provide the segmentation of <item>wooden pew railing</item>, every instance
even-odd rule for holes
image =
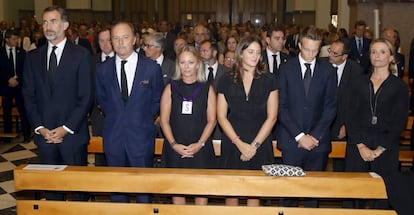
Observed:
[[[111,167],[81,167],[69,166],[62,171],[44,170],[24,170],[25,165],[20,165],[14,171],[15,191],[26,190],[71,191],[98,192],[148,193],[174,195],[173,194],[213,196],[223,196],[288,197],[336,198],[381,199],[387,198],[384,182],[381,178],[373,177],[368,173],[320,172],[309,172],[303,177],[274,177],[265,175],[261,170],[223,170],[189,169],[141,168]],[[294,208],[272,207],[257,207],[213,205],[202,206],[196,205],[146,204],[132,204],[105,202],[82,202],[35,200],[17,200],[17,214],[40,214],[45,215],[66,214],[70,215],[89,214],[107,215],[112,214],[175,214],[186,215],[236,214],[240,215],[255,214],[273,215],[277,214],[292,215],[333,215],[395,215],[395,211],[389,210],[327,208]]]
[[[346,141],[332,141],[332,150],[330,154],[329,153],[329,158],[345,158],[346,148]],[[102,153],[104,152],[103,148],[102,139],[101,137],[92,137],[88,146],[88,153]],[[414,151],[405,151],[401,150],[399,153],[399,158],[400,164],[404,166],[408,166],[412,165],[413,160],[414,156]],[[162,138],[157,138],[155,141],[155,150],[154,155],[162,155],[162,150],[164,139]],[[220,151],[220,141],[213,140],[213,143],[216,156],[220,156],[221,152]],[[282,153],[277,147],[275,140],[273,143],[274,157],[281,157]]]

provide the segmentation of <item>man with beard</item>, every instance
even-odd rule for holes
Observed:
[[[43,12],[43,28],[44,34],[48,41],[47,45],[41,47],[27,54],[24,69],[23,92],[24,100],[29,119],[35,134],[34,141],[38,148],[40,163],[56,165],[60,164],[82,166],[87,166],[87,147],[89,140],[89,134],[87,116],[93,100],[92,91],[92,62],[90,54],[87,50],[68,41],[64,33],[69,25],[65,10],[57,6],[49,6]],[[46,192],[46,199],[59,200],[64,200],[64,194]],[[84,196],[71,195],[73,200],[83,200]]]

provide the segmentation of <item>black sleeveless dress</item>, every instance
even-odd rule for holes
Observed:
[[[172,102],[170,118],[170,123],[174,137],[176,142],[181,144],[188,145],[198,142],[207,123],[207,107],[209,84],[197,82],[190,84],[186,84],[181,80],[171,82],[171,96]],[[164,167],[177,168],[215,168],[217,164],[212,143],[212,139],[211,137],[205,142],[205,146],[201,148],[199,152],[192,158],[181,158],[181,155],[174,151],[166,140],[164,143],[162,156]],[[192,114],[183,114],[182,111],[183,97],[187,99],[193,97],[192,102]]]

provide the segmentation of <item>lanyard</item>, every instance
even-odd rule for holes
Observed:
[[[178,94],[181,98],[182,96],[183,101],[191,101],[196,97],[200,90],[202,85],[200,84],[202,83],[198,83],[195,90],[193,92],[190,97],[191,98],[187,98],[183,96],[183,95],[178,88],[177,84],[173,81],[172,80],[171,84],[173,88]]]

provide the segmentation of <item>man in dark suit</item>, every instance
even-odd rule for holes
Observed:
[[[153,33],[145,37],[143,48],[144,46],[145,55],[149,58],[155,61],[156,61],[157,64],[161,66],[164,83],[164,85],[168,84],[171,80],[171,78],[174,74],[175,70],[175,63],[171,60],[170,59],[165,57],[163,53],[165,44],[165,39],[164,39],[162,34],[160,33]]]
[[[397,35],[396,30],[392,28],[385,28],[383,31],[383,38],[385,38],[387,40],[394,46],[395,50],[394,50],[396,66],[395,74],[394,75],[400,78],[403,78],[404,74],[405,62],[405,56],[402,54],[397,52],[395,45],[396,45]]]
[[[226,73],[228,72],[228,69],[224,66],[218,63],[217,57],[218,55],[218,45],[214,43],[213,43],[209,40],[205,40],[200,43],[200,50],[199,48],[200,55],[205,65],[205,75],[207,82],[209,82],[213,87],[213,88],[217,94],[218,90],[218,86],[220,78]],[[215,129],[213,133],[213,139],[217,140],[221,139],[222,133],[222,131],[219,125],[217,124]]]
[[[336,73],[337,85],[338,88],[337,93],[337,112],[336,117],[332,125],[331,130],[331,140],[345,140],[346,136],[346,128],[345,124],[348,117],[347,111],[348,113],[352,99],[352,95],[350,95],[350,87],[353,81],[362,78],[363,72],[362,68],[358,64],[352,60],[348,58],[350,50],[350,45],[348,39],[340,39],[333,42],[328,50],[329,54],[329,63],[331,63]]]
[[[349,58],[357,62],[363,69],[365,73],[369,73],[370,68],[369,47],[371,42],[371,40],[365,37],[364,36],[366,29],[366,25],[365,21],[361,20],[360,20],[355,23],[354,27],[355,31],[355,35],[348,40],[350,40],[350,44],[351,50],[349,56]]]
[[[328,50],[329,55],[328,59],[334,68],[334,72],[336,72],[337,87],[337,110],[336,117],[331,127],[331,140],[346,140],[346,122],[349,118],[348,113],[351,107],[352,97],[350,94],[350,87],[352,83],[358,79],[362,78],[363,72],[362,68],[354,61],[348,58],[350,50],[349,39],[340,39],[333,42]],[[334,171],[345,171],[344,163],[344,159],[334,159],[333,163],[333,167]]]
[[[174,47],[174,42],[177,36],[172,33],[171,32],[170,23],[164,20],[159,23],[159,30],[162,34],[165,40],[164,44],[164,50],[163,52],[164,56],[172,60],[175,58]]]
[[[40,47],[27,54],[24,66],[23,95],[28,116],[35,133],[34,141],[38,148],[40,163],[45,164],[61,164],[83,166],[87,166],[87,145],[89,141],[89,135],[87,115],[90,109],[93,100],[91,56],[87,50],[70,42],[66,39],[64,31],[69,25],[65,10],[57,6],[50,6],[43,11],[43,29],[49,45]],[[65,195],[54,193],[47,193],[45,198],[63,200]],[[73,194],[72,199],[78,199]]]
[[[154,116],[159,112],[160,98],[164,87],[161,69],[154,61],[144,56],[137,54],[134,50],[135,39],[134,28],[132,24],[124,22],[120,22],[111,27],[111,40],[116,56],[102,63],[97,65],[96,74],[96,97],[105,114],[103,134],[104,149],[108,166],[139,167],[153,167],[153,159],[155,135],[154,122]],[[127,195],[115,194],[111,196],[111,200],[115,202],[129,202],[129,198]],[[149,196],[146,195],[137,197],[137,202],[150,202]]]
[[[299,46],[300,50],[298,57],[293,58],[281,66],[280,70],[279,111],[279,121],[281,126],[278,129],[277,134],[278,146],[282,152],[282,161],[284,164],[302,167],[306,171],[325,171],[328,159],[328,155],[331,149],[329,134],[329,128],[336,114],[336,84],[332,66],[326,61],[316,59],[322,39],[315,28],[310,27],[305,29],[301,37]],[[318,207],[318,201],[305,201],[305,207]],[[297,206],[297,201],[289,203],[285,203],[286,206]]]
[[[17,31],[8,30],[5,35],[5,46],[1,48],[0,57],[0,94],[2,97],[4,133],[12,133],[12,113],[13,101],[14,99],[21,121],[21,129],[24,139],[24,143],[28,143],[30,140],[30,135],[31,133],[24,105],[22,94],[23,66],[26,54],[25,51],[17,46],[19,36]]]
[[[0,48],[1,48],[5,46],[5,35],[8,28],[8,25],[6,21],[4,20],[3,19],[0,23]]]
[[[108,60],[115,55],[112,47],[110,33],[110,28],[104,28],[99,31],[97,35],[98,39],[98,44],[100,52],[93,56],[93,64],[95,65],[99,64]],[[92,136],[102,136],[103,122],[104,118],[104,114],[100,106],[97,102],[95,98],[91,113],[90,113]],[[96,153],[95,156],[95,166],[106,166],[106,160],[104,154]],[[94,69],[93,75],[94,79],[96,76],[95,71]]]
[[[290,34],[286,39],[285,48],[289,51],[289,55],[293,57],[297,56],[299,51],[300,33],[299,27],[296,25],[292,25],[290,28]]]
[[[137,53],[145,56],[145,53],[142,47],[143,40],[142,33],[138,30],[135,31],[136,42],[134,48],[135,46],[135,50]]]
[[[283,48],[284,38],[284,30],[282,27],[278,26],[272,26],[266,33],[266,40],[267,46],[262,55],[263,57],[263,62],[267,64],[267,68],[269,72],[273,74],[277,77],[278,75],[278,70],[280,67],[280,65],[287,62],[289,57],[287,54],[281,52]]]
[[[79,45],[85,48],[89,51],[91,55],[93,54],[93,50],[91,45],[89,41],[87,39],[79,37],[77,28],[73,27],[71,27],[67,29],[66,33],[69,40],[74,43],[74,44]]]

